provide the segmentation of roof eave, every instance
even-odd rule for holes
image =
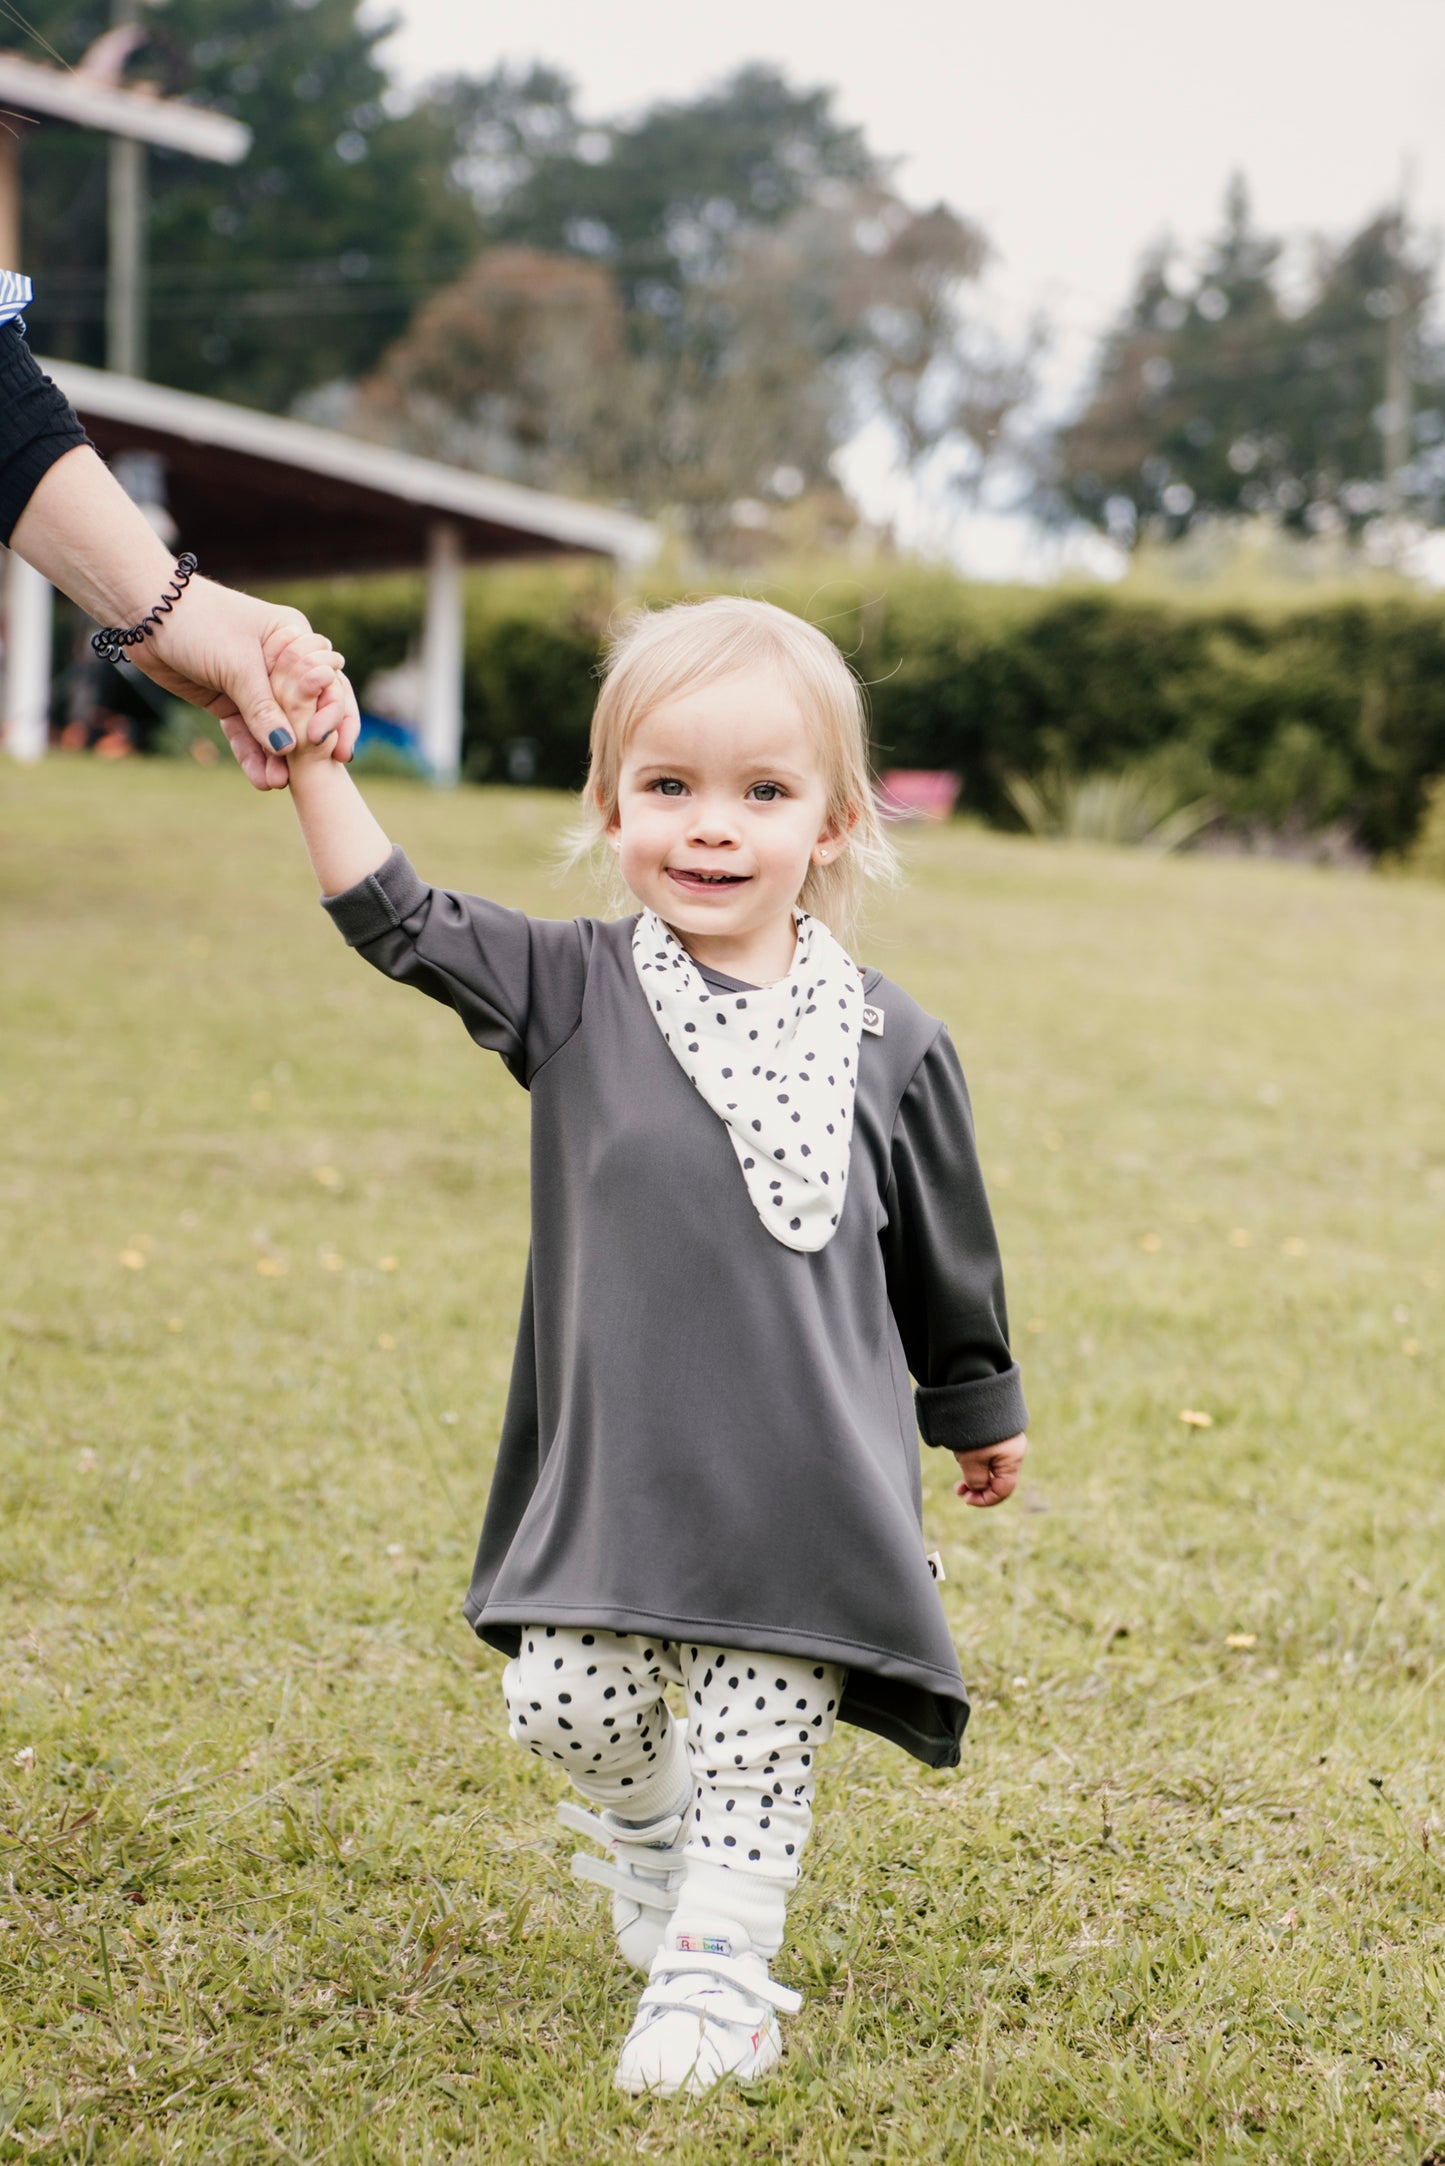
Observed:
[[[45,360],[41,362],[84,419],[88,411],[102,418],[271,461],[386,495],[445,519],[448,515],[514,529],[543,545],[591,551],[631,563],[645,563],[656,553],[657,537],[650,524],[631,515],[445,465],[305,423],[73,363]]]

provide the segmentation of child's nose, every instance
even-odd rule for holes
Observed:
[[[730,807],[701,805],[696,809],[690,832],[690,840],[700,847],[718,847],[738,841],[738,834],[736,818]]]

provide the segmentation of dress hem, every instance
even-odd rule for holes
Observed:
[[[629,1610],[543,1601],[525,1606],[480,1604],[469,1598],[462,1603],[463,1614],[479,1638],[509,1658],[517,1655],[521,1627],[530,1624],[583,1624],[610,1631],[655,1634],[670,1641],[688,1639],[743,1652],[790,1654],[835,1661],[849,1673],[838,1719],[882,1736],[931,1768],[952,1768],[960,1762],[959,1745],[971,1711],[962,1678],[898,1652],[791,1627],[772,1630],[725,1621],[641,1616]],[[940,1717],[937,1728],[925,1729],[908,1721],[894,1706],[877,1705],[866,1692],[866,1679],[886,1676],[916,1684],[919,1694],[932,1694]]]

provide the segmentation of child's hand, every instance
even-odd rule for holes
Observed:
[[[249,781],[258,789],[285,788],[290,780],[286,753],[325,742],[327,758],[350,761],[359,725],[356,700],[344,674],[344,657],[334,652],[324,635],[312,633],[297,613],[286,611],[260,644],[260,655],[267,672],[267,697],[285,715],[294,742],[275,745],[270,751],[258,744],[246,722],[230,700],[213,700],[210,706]],[[284,739],[289,733],[282,727],[275,733]]]
[[[1020,1434],[1003,1442],[965,1453],[954,1453],[963,1478],[955,1485],[955,1494],[963,1498],[968,1505],[978,1508],[993,1506],[1007,1499],[1017,1486],[1021,1464],[1027,1448],[1027,1435]]]
[[[308,631],[268,647],[267,658],[272,692],[295,731],[297,742],[291,758],[315,754],[330,758],[332,741],[348,706],[349,688],[342,673],[345,658],[334,651],[325,635]]]

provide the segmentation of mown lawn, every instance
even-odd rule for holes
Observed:
[[[1281,867],[1052,848],[953,829],[908,838],[912,885],[882,910],[863,949],[951,1022],[971,1076],[1035,1422],[1027,1486],[1006,1511],[966,1515],[930,1459],[928,1525],[977,1706],[961,1772],[935,1776],[858,1733],[843,1733],[824,1774],[818,1837],[781,1974],[808,1990],[783,2073],[766,2090],[701,2104],[623,2103],[609,2084],[631,1997],[592,1896],[571,1884],[551,1776],[506,1741],[494,1659],[458,1617],[506,1378],[526,1240],[525,1097],[442,1010],[374,979],[317,911],[285,800],[257,802],[231,772],[56,763],[1,775],[0,1481],[3,1485],[0,1806],[0,2158],[82,2161],[735,2161],[1361,2162],[1445,2160],[1445,1579],[1441,1388],[1445,1372],[1445,891]],[[372,798],[427,873],[552,915],[587,906],[544,868],[563,804],[518,792],[438,797],[394,784]]]

